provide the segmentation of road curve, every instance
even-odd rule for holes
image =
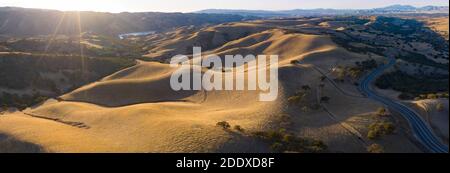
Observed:
[[[411,128],[414,135],[423,145],[429,152],[436,153],[448,153],[448,146],[442,143],[440,139],[435,135],[431,127],[422,119],[420,115],[410,108],[398,102],[394,101],[390,99],[377,94],[371,87],[371,83],[380,75],[387,69],[395,64],[396,62],[394,58],[389,58],[389,63],[381,66],[376,69],[369,74],[364,78],[359,86],[360,91],[364,93],[368,98],[375,100],[382,103],[387,106],[391,109],[396,111],[402,115],[409,123]]]

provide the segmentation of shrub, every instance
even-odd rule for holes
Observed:
[[[289,62],[292,64],[299,64],[301,62],[298,60],[293,60]]]
[[[229,123],[225,121],[220,121],[222,122],[218,122],[216,125],[221,127],[226,130],[227,129],[229,129],[231,127]]]
[[[244,132],[245,131],[240,125],[236,125],[235,124],[234,129],[240,132]]]

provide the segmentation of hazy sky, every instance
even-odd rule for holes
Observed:
[[[215,8],[226,9],[251,9],[274,10],[299,9],[324,8],[332,8],[359,9],[381,7],[396,4],[406,4],[415,6],[436,5],[442,5],[449,6],[449,0],[0,0],[0,6],[13,6],[33,8],[40,8],[64,10],[79,10],[98,11],[119,12],[128,11],[132,12],[141,11],[179,12],[190,12],[205,9]]]

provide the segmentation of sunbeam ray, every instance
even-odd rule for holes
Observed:
[[[81,71],[82,79],[84,82],[87,81],[86,76],[86,69],[84,53],[83,44],[82,45],[83,39],[82,24],[81,15],[81,14],[78,10],[77,15],[77,20],[79,35],[79,43],[80,49],[81,67]]]

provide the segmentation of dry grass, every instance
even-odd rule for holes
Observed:
[[[302,86],[307,85],[311,86],[311,93],[316,93],[321,76],[311,65],[324,69],[330,69],[337,64],[345,66],[356,61],[366,60],[368,56],[349,52],[333,43],[330,38],[326,36],[290,33],[264,26],[293,24],[304,25],[304,20],[278,22],[272,21],[258,21],[247,23],[235,23],[205,28],[199,31],[187,31],[179,30],[164,38],[148,38],[150,42],[157,42],[159,46],[149,48],[148,58],[166,58],[170,55],[187,52],[186,48],[197,43],[207,43],[213,45],[206,54],[215,53],[220,55],[231,54],[280,54],[279,63],[280,86],[277,100],[273,102],[260,102],[258,98],[261,91],[173,91],[170,87],[170,76],[175,69],[166,64],[150,62],[141,62],[137,65],[111,75],[97,82],[89,84],[60,97],[66,101],[50,101],[26,112],[46,118],[31,117],[22,113],[16,113],[0,116],[0,134],[12,137],[17,140],[41,146],[44,151],[53,152],[270,152],[270,147],[262,141],[248,136],[233,133],[217,126],[217,122],[226,121],[232,126],[238,125],[248,133],[281,128],[280,116],[287,112],[290,122],[285,125],[298,136],[316,138],[325,142],[331,152],[343,151],[354,152],[366,152],[366,147],[338,123],[347,121],[355,115],[374,111],[379,105],[367,99],[357,99],[341,95],[330,85],[325,86],[323,93],[330,98],[329,109],[339,115],[338,122],[331,119],[324,111],[318,110],[304,112],[298,107],[289,107],[287,100]],[[87,128],[76,127],[60,122],[76,122],[84,124]],[[305,101],[313,103],[317,101],[313,95]],[[292,60],[299,60],[303,65],[291,65]],[[255,70],[252,66],[248,70]]]

